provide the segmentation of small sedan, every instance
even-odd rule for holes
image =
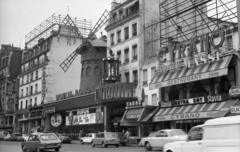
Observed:
[[[28,139],[28,141],[26,141],[22,142],[21,147],[23,151],[24,152],[26,152],[28,150],[37,150],[37,152],[40,152],[44,150],[51,149],[53,149],[58,152],[61,147],[61,140],[53,133],[34,133],[36,134],[31,134]]]
[[[92,147],[95,147],[95,145],[103,145],[101,146],[106,147],[110,145],[114,146],[119,147],[120,141],[115,132],[103,132],[101,133],[97,133],[95,138],[92,139]]]
[[[58,136],[62,142],[63,143],[71,143],[71,141],[70,137],[64,134],[59,134]]]
[[[88,133],[88,135],[87,133],[85,137],[81,137],[80,140],[80,142],[81,144],[90,143],[92,142],[92,139],[96,137],[96,133]]]
[[[24,139],[22,135],[20,133],[18,136],[17,134],[17,139],[15,140],[20,141],[24,141]]]
[[[167,129],[165,130],[161,130],[150,133],[150,135],[148,137],[144,138],[141,139],[140,144],[145,147],[146,150],[149,151],[153,149],[151,148],[157,148],[162,150],[164,145],[171,142],[178,141],[183,141],[187,139],[187,135],[183,130],[179,129]]]

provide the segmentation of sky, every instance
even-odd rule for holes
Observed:
[[[110,11],[111,7],[111,2],[114,0],[0,0],[0,44],[13,44],[14,46],[24,48],[25,39],[25,35],[27,34],[44,21],[54,14],[59,15],[65,15],[69,14],[71,16],[79,18],[84,19],[92,20],[92,28],[105,10]],[[105,31],[102,27],[97,34],[99,38],[101,30],[106,36]]]

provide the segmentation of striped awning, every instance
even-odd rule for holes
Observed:
[[[179,107],[163,108],[158,111],[154,116],[153,118],[153,122],[166,121],[167,121],[190,119],[209,118],[222,117],[226,115],[229,111],[231,106],[232,106],[239,100],[229,100],[231,101],[218,102],[212,103],[208,103],[193,105],[183,106]]]
[[[150,90],[163,87],[175,85],[184,83],[196,81],[204,79],[222,76],[228,74],[228,66],[232,58],[232,55],[228,56],[226,56],[223,58],[219,60],[214,62],[210,62],[197,66],[193,66],[189,68],[183,68],[183,69],[171,72],[170,71],[164,74],[155,75],[152,80],[149,86]]]

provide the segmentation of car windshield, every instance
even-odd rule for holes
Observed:
[[[53,134],[42,134],[44,135],[40,135],[40,138],[43,140],[57,140],[57,137]]]
[[[155,137],[156,136],[158,132],[156,130],[155,132],[151,132],[148,136],[149,137]]]
[[[105,137],[108,138],[116,138],[117,136],[117,134],[115,133],[105,133]]]
[[[182,130],[174,130],[170,131],[170,136],[177,136],[182,135],[186,135],[186,133]]]

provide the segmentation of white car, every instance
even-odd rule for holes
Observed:
[[[22,139],[23,137],[24,141],[28,141],[29,135],[30,134],[22,134]]]
[[[165,130],[161,130],[150,133],[148,137],[144,138],[141,139],[140,144],[140,145],[144,146],[147,151],[149,151],[153,149],[151,148],[156,148],[162,150],[164,145],[171,142],[176,141],[182,141],[187,139],[187,135],[183,130],[179,129],[167,129]]]
[[[82,144],[87,143],[91,143],[93,138],[97,137],[96,136],[96,133],[88,133],[88,135],[87,133],[85,137],[81,137],[80,140],[81,145]]]
[[[166,144],[164,147],[164,152],[240,152],[240,116],[233,116],[231,117],[225,117],[207,120],[203,125],[196,126],[191,129],[188,134],[188,137],[186,141],[180,141]]]

